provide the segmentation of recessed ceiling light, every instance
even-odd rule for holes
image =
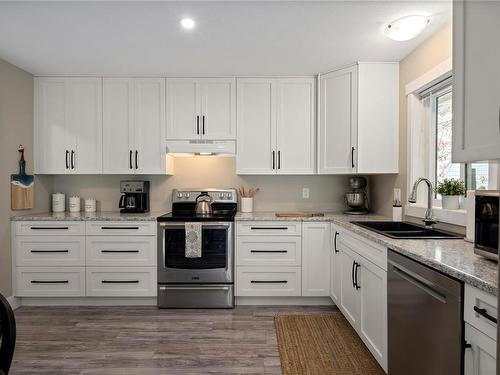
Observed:
[[[419,15],[413,15],[411,16],[406,16],[398,19],[388,24],[384,31],[386,36],[394,40],[399,41],[406,41],[414,38],[418,35],[423,31],[430,21],[427,17]]]
[[[195,27],[195,23],[193,19],[189,18],[183,18],[180,22],[181,26],[186,29],[192,29]]]

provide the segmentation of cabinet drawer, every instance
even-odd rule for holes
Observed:
[[[81,221],[15,221],[16,235],[30,235],[39,236],[46,235],[50,236],[65,235],[85,235],[85,223]]]
[[[156,296],[157,284],[156,271],[156,267],[86,267],[86,284],[87,296],[144,296]]]
[[[135,222],[131,221],[96,221],[94,222],[86,222],[86,231],[87,235],[156,235],[156,222],[144,221]]]
[[[237,235],[257,235],[261,236],[272,235],[274,236],[279,235],[296,235],[300,236],[301,234],[302,223],[299,221],[278,221],[243,221],[237,223]]]
[[[301,267],[237,267],[236,272],[236,296],[301,296]]]
[[[86,241],[86,264],[89,266],[156,266],[156,237],[152,236],[129,236],[125,237],[113,236],[87,236]]]
[[[45,236],[15,236],[15,264],[18,266],[85,266],[85,236],[55,236],[51,237]]]
[[[85,296],[85,267],[16,267],[16,278],[15,295],[21,297],[66,297]]]
[[[284,266],[301,266],[301,237],[297,236],[279,236],[275,237],[265,236],[237,236],[236,259],[237,265],[242,265],[267,266],[271,265]]]
[[[465,285],[464,300],[464,320],[479,330],[495,340],[496,340],[497,328],[497,324],[488,319],[490,317],[497,319],[497,302],[496,297],[467,284]]]

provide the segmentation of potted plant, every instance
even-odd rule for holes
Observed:
[[[443,181],[438,183],[436,188],[436,192],[442,196],[442,205],[443,209],[448,209],[452,210],[455,209],[459,209],[459,198],[465,194],[465,183],[461,180],[450,178],[452,179],[446,179],[446,177]]]

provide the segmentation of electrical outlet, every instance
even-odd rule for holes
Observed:
[[[303,188],[302,193],[302,198],[305,199],[309,199],[310,195],[310,191],[309,188]]]

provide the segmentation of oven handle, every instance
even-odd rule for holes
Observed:
[[[228,228],[231,226],[232,222],[202,222],[202,227],[221,227]],[[173,222],[163,222],[159,223],[159,227],[166,228],[170,227],[174,228],[183,227],[185,226],[185,222],[171,223]]]
[[[214,286],[200,287],[172,287],[162,286],[158,288],[161,290],[222,290],[226,291],[229,290],[229,287],[225,286],[218,287]]]

